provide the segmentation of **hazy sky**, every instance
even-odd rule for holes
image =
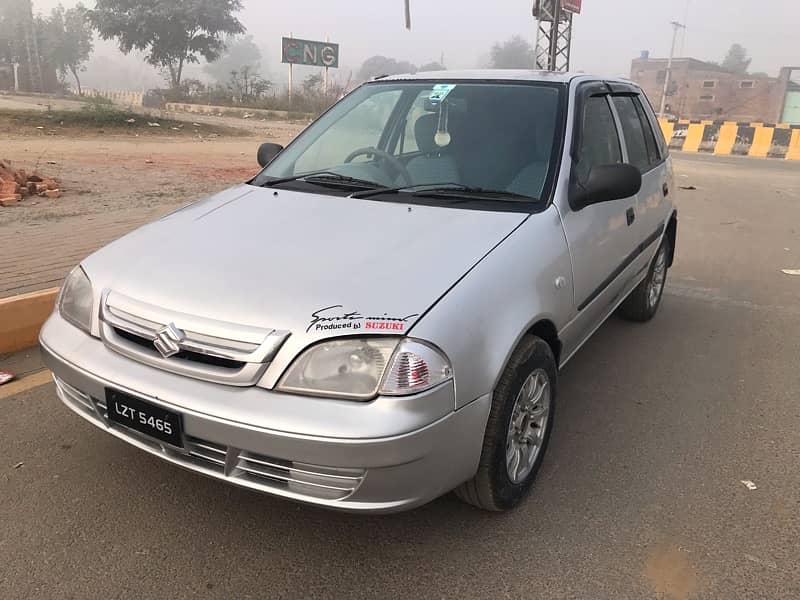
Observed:
[[[338,75],[346,79],[349,68],[356,69],[366,57],[381,54],[421,64],[439,59],[442,54],[449,69],[477,67],[494,42],[518,34],[534,40],[535,22],[531,15],[532,0],[495,0],[479,3],[474,0],[412,0],[413,30],[406,31],[403,24],[402,0],[304,0],[292,3],[263,0],[244,0],[245,8],[240,18],[264,52],[266,69],[281,79],[285,69],[280,63],[280,37],[290,33],[308,39],[329,39],[341,44],[341,68]],[[575,19],[572,64],[573,70],[611,74],[629,74],[631,58],[648,49],[654,57],[667,56],[671,40],[670,20],[686,21],[688,27],[682,54],[702,59],[721,60],[731,43],[738,42],[746,47],[753,59],[751,69],[775,75],[780,66],[800,66],[800,35],[796,32],[800,21],[800,0],[584,0],[584,12]],[[49,11],[60,0],[33,0],[36,11]],[[97,50],[108,54],[108,46],[100,44]],[[74,5],[74,0],[61,0],[65,6]],[[93,5],[92,0],[84,0],[85,5]]]

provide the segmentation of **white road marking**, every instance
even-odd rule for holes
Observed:
[[[0,400],[8,398],[20,393],[39,387],[48,383],[52,382],[52,377],[50,371],[45,369],[26,376],[20,379],[12,381],[0,387]]]

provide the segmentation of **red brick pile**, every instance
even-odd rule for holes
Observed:
[[[0,159],[0,206],[5,207],[15,204],[28,196],[37,195],[55,199],[61,196],[60,182],[56,179],[51,177],[43,177],[36,174],[28,174],[22,169],[14,169],[9,161]]]

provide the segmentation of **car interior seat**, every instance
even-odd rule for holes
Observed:
[[[457,135],[451,128],[447,129],[451,135],[451,143],[444,147],[439,147],[434,140],[438,127],[439,115],[435,113],[422,115],[418,118],[414,126],[416,141],[421,155],[410,160],[406,167],[413,180],[414,184],[454,183],[460,182],[459,172],[456,161],[452,154],[451,147]],[[454,123],[451,118],[450,123]]]

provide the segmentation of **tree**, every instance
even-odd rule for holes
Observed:
[[[66,77],[66,73],[71,73],[75,80],[78,94],[82,96],[82,91],[79,72],[86,70],[84,66],[93,50],[92,29],[87,17],[87,9],[79,2],[75,7],[65,10],[61,3],[52,11],[50,18],[43,22],[44,40],[44,53],[48,62],[59,71],[62,78]]]
[[[235,98],[239,103],[250,103],[259,100],[271,87],[271,83],[252,70],[249,66],[246,65],[238,71],[231,71],[229,87]]]
[[[415,73],[417,70],[416,66],[407,61],[398,61],[392,58],[381,56],[374,56],[367,59],[362,65],[359,71],[359,78],[365,81],[377,76],[407,73]]]
[[[319,94],[324,81],[322,75],[317,73],[315,74],[311,74],[306,77],[302,84],[303,92],[306,96],[311,96]]]
[[[203,70],[219,83],[227,83],[230,77],[231,72],[241,70],[245,67],[249,67],[249,71],[260,72],[262,56],[258,46],[254,43],[252,34],[241,38],[229,38],[225,41],[226,49],[217,60],[206,65]]]
[[[198,63],[201,56],[209,62],[217,60],[225,49],[222,37],[226,35],[239,35],[246,29],[234,14],[243,8],[241,0],[96,0],[96,7],[90,14],[90,20],[103,39],[116,39],[122,52],[126,54],[135,49],[146,53],[145,58],[148,63],[167,70],[172,88],[178,88],[181,82],[184,65],[188,63]]]
[[[45,35],[44,27],[46,20],[39,15],[34,17],[31,0],[0,0],[0,63],[19,63],[18,82],[22,91],[52,92],[56,90],[58,84],[56,71],[49,63],[44,55],[42,46]]]
[[[747,57],[747,50],[741,45],[735,42],[730,48],[726,56],[721,65],[725,69],[733,73],[745,75],[747,73],[752,59]]]
[[[442,71],[447,68],[438,62],[434,61],[435,62],[428,63],[419,67],[418,71],[421,72]]]
[[[531,44],[521,36],[517,35],[502,43],[496,43],[492,48],[490,54],[490,64],[491,68],[500,69],[508,69],[512,68],[523,69],[535,68],[535,54]]]

